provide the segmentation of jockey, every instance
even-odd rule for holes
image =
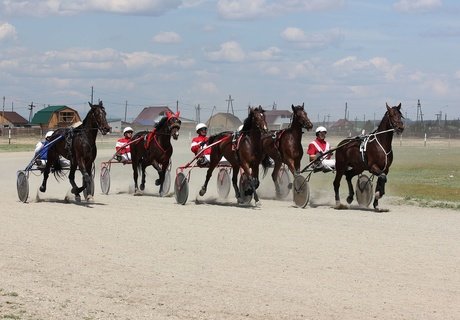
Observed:
[[[316,130],[316,139],[311,142],[308,147],[307,152],[309,156],[310,161],[319,160],[315,167],[315,170],[320,169],[325,172],[331,171],[335,169],[335,160],[331,158],[333,154],[329,154],[323,157],[323,154],[330,150],[330,144],[325,140],[327,132],[326,128],[320,125]]]
[[[133,129],[130,127],[126,127],[123,131],[123,137],[117,140],[115,148],[116,148],[117,155],[117,159],[118,161],[122,161],[124,163],[130,161],[131,161],[131,155],[129,141],[130,143],[133,133]]]
[[[207,133],[207,128],[206,124],[202,123],[198,123],[195,129],[198,135],[192,139],[191,146],[191,150],[196,156],[206,145],[208,140]],[[210,159],[211,148],[206,148],[201,154],[202,156],[198,159],[197,164],[200,166],[204,166],[208,164]]]
[[[48,131],[45,135],[45,136],[44,140],[40,141],[36,144],[35,151],[34,151],[37,158],[36,161],[37,166],[43,168],[46,166],[48,151],[49,146],[46,146],[52,141],[51,136],[53,135],[54,131]],[[60,162],[62,167],[69,167],[70,165],[70,161],[65,158],[61,157],[60,158]]]

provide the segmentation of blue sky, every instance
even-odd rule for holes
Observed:
[[[419,98],[425,119],[435,119],[438,112],[448,119],[460,119],[460,2],[452,0],[395,0],[389,1],[303,0],[5,0],[0,0],[0,95],[5,97],[5,111],[13,109],[28,119],[28,105],[33,101],[36,111],[48,105],[68,105],[85,114],[94,87],[94,101],[102,100],[111,118],[124,118],[126,101],[127,121],[132,120],[145,106],[168,105],[175,111],[177,101],[182,115],[195,120],[198,104],[204,121],[214,112],[227,112],[227,98],[232,95],[234,112],[241,119],[245,117],[248,105],[282,109],[304,103],[312,122],[342,119],[347,102],[349,119],[381,119],[385,110],[385,103],[396,105],[401,101],[404,115],[415,120]]]

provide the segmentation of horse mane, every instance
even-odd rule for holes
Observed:
[[[167,121],[168,117],[166,116],[165,116],[161,118],[159,122],[157,122],[154,126],[154,128],[158,129],[158,130],[164,126]]]
[[[224,131],[210,136],[209,135],[208,141],[208,145],[216,141],[217,141],[225,136],[229,135],[234,133],[231,131]]]

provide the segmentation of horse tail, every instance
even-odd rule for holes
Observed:
[[[64,174],[62,165],[60,160],[58,156],[57,158],[53,160],[52,167],[53,173],[56,180],[61,179],[62,181],[65,177],[65,174]]]
[[[263,178],[265,177],[271,165],[270,158],[268,155],[265,155],[261,162],[263,169]]]

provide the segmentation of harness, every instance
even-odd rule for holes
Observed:
[[[392,148],[387,152],[381,144],[377,137],[377,135],[389,132],[394,131],[394,129],[388,129],[388,130],[372,133],[364,137],[364,140],[362,140],[359,149],[361,154],[361,158],[363,162],[367,165],[368,165],[366,156],[367,146],[368,143],[376,141],[377,145],[382,149],[385,155],[385,164],[382,170],[383,171],[387,168],[388,162],[388,155],[392,152]]]

